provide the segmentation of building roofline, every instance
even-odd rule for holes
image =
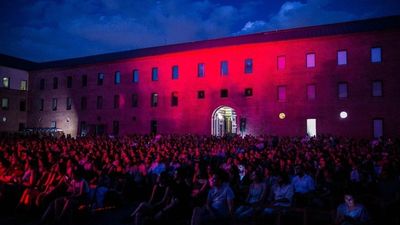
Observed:
[[[3,66],[17,69],[26,70],[31,70],[37,67],[38,65],[38,63],[15,57],[3,54],[0,54],[0,66]]]
[[[392,16],[345,22],[321,25],[304,27],[271,31],[257,33],[238,36],[229,37],[183,43],[161,46],[138,49],[118,52],[108,53],[68,59],[38,63],[34,63],[34,67],[28,67],[32,70],[40,70],[54,68],[59,68],[93,64],[105,62],[110,62],[134,58],[166,54],[187,51],[198,50],[211,48],[265,42],[282,41],[307,38],[310,38],[346,34],[397,29],[400,29],[400,15]]]

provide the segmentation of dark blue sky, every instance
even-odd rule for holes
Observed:
[[[69,58],[162,45],[201,40],[272,30],[338,22],[392,15],[400,15],[400,0],[311,0],[307,1],[255,0],[242,1],[234,0],[199,0],[195,1],[183,0],[119,0],[3,0],[0,4],[0,53],[6,54],[38,62]]]

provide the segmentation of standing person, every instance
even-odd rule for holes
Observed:
[[[227,182],[226,183],[227,175],[222,170],[218,170],[211,178],[209,182],[210,182],[211,189],[209,191],[206,205],[202,207],[196,207],[193,211],[191,224],[194,225],[206,224],[212,222],[219,224],[229,223],[232,218],[233,212],[233,206],[234,194],[231,188]]]
[[[336,225],[357,225],[368,224],[369,220],[369,217],[365,207],[362,204],[356,203],[355,199],[353,194],[347,192],[344,196],[344,203],[340,204],[337,208],[336,223]]]

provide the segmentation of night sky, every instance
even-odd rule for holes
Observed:
[[[49,61],[105,53],[155,46],[233,36],[257,32],[355,20],[392,15],[400,15],[400,0],[325,0],[291,1],[271,0],[257,1],[200,0],[196,1],[182,0],[128,0],[124,1],[112,0],[12,0],[3,0],[0,4],[0,53],[38,62]]]

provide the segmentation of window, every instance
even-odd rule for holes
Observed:
[[[72,88],[72,76],[67,76],[67,88]]]
[[[8,77],[3,77],[2,82],[2,86],[5,88],[10,88],[10,78]]]
[[[284,56],[278,56],[277,59],[277,68],[278,70],[282,70],[285,69],[286,63],[286,57]]]
[[[203,90],[199,90],[197,93],[197,98],[200,99],[204,99],[205,97],[205,91]]]
[[[103,85],[104,77],[104,73],[98,73],[97,84],[98,85],[100,86]]]
[[[306,131],[308,136],[312,137],[317,135],[316,120],[315,118],[310,118],[306,120],[307,128],[307,130]]]
[[[55,77],[53,79],[53,89],[58,89],[58,79],[59,78]]]
[[[171,106],[175,107],[173,106],[178,106],[178,93],[176,92],[172,92],[171,97]]]
[[[72,98],[71,97],[67,97],[66,102],[66,110],[71,110],[72,106]]]
[[[133,108],[138,107],[138,94],[132,94],[132,101],[131,102]]]
[[[228,90],[226,89],[221,89],[220,93],[220,97],[223,98],[229,97],[228,96]]]
[[[156,134],[157,132],[157,121],[155,120],[151,120],[150,129],[151,134]]]
[[[114,105],[113,103],[114,109],[119,109],[120,105],[120,95],[114,95]]]
[[[20,90],[26,91],[27,89],[27,80],[21,80],[20,83]]]
[[[348,84],[344,82],[342,82],[338,84],[338,96],[341,100],[342,99],[348,98]]]
[[[42,90],[46,89],[45,88],[45,80],[44,79],[40,79],[39,89]]]
[[[101,96],[97,96],[96,105],[96,109],[102,109],[103,107],[103,97]]]
[[[347,65],[347,51],[345,50],[341,50],[337,52],[337,65]]]
[[[118,135],[119,133],[119,121],[113,121],[113,135]]]
[[[247,98],[248,97],[253,95],[253,91],[252,88],[246,88],[244,92],[244,94]]]
[[[227,76],[228,74],[228,61],[221,61],[220,66],[220,75],[223,76]]]
[[[52,110],[55,111],[57,110],[57,98],[52,98]]]
[[[286,91],[286,86],[278,86],[278,101],[281,102],[285,102],[287,100]]]
[[[306,56],[306,64],[307,68],[314,68],[315,66],[315,53],[308,53]]]
[[[81,97],[81,110],[86,110],[87,108],[87,98],[85,97]]]
[[[383,120],[381,119],[374,119],[373,122],[373,132],[374,138],[379,138],[383,136]]]
[[[314,100],[316,97],[316,86],[313,84],[309,84],[311,85],[307,85],[307,99],[310,100]]]
[[[203,63],[198,63],[197,72],[197,76],[200,77],[204,77],[205,75],[205,64]]]
[[[253,60],[250,58],[246,59],[245,58],[244,67],[244,73],[247,74],[252,73],[253,71]]]
[[[52,128],[56,128],[56,121],[51,121],[50,127]]]
[[[87,75],[82,75],[82,87],[87,87]]]
[[[158,81],[158,68],[157,67],[153,67],[152,70],[152,81]]]
[[[374,63],[380,63],[381,61],[381,48],[379,47],[373,47],[375,48],[371,48],[371,62]]]
[[[134,83],[138,83],[139,81],[139,72],[136,68],[134,71],[133,69],[132,76],[132,82]]]
[[[172,68],[172,79],[174,80],[178,79],[179,75],[179,72],[177,64],[176,66],[175,64]]]
[[[39,111],[43,111],[44,109],[44,100],[42,97],[39,102]]]
[[[156,93],[152,93],[151,96],[151,107],[157,107],[158,101],[158,94]]]
[[[379,97],[383,96],[382,85],[382,81],[373,81],[372,84],[372,96],[375,97]]]
[[[2,106],[3,111],[4,110],[8,110],[9,108],[9,99],[7,98],[2,98],[2,104],[1,102]]]
[[[19,110],[24,112],[25,110],[26,112],[26,100],[22,99],[20,101]]]
[[[116,84],[120,84],[121,80],[120,71],[116,71],[115,73],[114,80],[115,85]]]

